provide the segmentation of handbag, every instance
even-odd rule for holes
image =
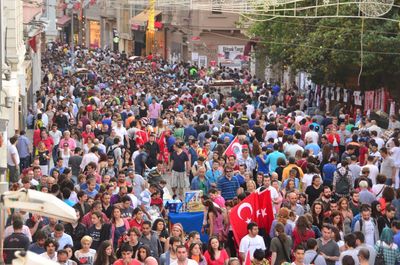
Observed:
[[[317,258],[319,254],[317,253],[314,257],[310,263],[310,265],[315,265],[315,263],[314,263]]]
[[[282,248],[286,261],[291,262],[291,260],[288,255],[284,245],[282,241],[279,237],[277,237],[281,244]]]
[[[375,263],[373,264],[385,264],[384,254],[383,253],[382,244],[383,242],[381,241],[378,251],[378,254],[377,252],[375,259]]]

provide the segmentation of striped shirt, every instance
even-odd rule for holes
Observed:
[[[221,196],[226,200],[231,200],[236,196],[236,192],[237,190],[240,186],[238,181],[236,177],[234,176],[229,180],[225,175],[218,180],[217,185],[218,190],[222,191],[221,192]]]

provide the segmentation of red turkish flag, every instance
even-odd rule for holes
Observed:
[[[149,137],[147,132],[142,130],[138,130],[136,133],[136,142],[137,146],[143,145],[147,142],[149,141]]]
[[[224,155],[226,155],[228,157],[232,155],[235,155],[233,156],[237,157],[237,155],[241,153],[242,147],[240,143],[239,144],[239,140],[236,136],[234,139],[227,148],[223,154]]]
[[[251,261],[250,250],[248,250],[246,256],[244,263],[244,265],[251,265]]]
[[[257,223],[260,229],[261,228],[265,228],[268,233],[270,230],[271,225],[274,218],[272,206],[272,202],[271,198],[270,191],[266,189],[258,194],[258,201],[257,218],[258,222]]]
[[[244,199],[241,203],[237,205],[231,210],[230,215],[230,220],[235,240],[238,246],[241,239],[248,233],[247,229],[247,225],[251,222],[257,222],[258,197],[258,193],[252,193]]]

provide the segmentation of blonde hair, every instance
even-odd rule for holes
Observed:
[[[87,242],[91,244],[93,240],[92,237],[91,237],[87,235],[86,235],[84,236],[83,236],[80,242],[81,242],[82,245],[84,243]]]

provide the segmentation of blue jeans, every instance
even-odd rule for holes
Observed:
[[[54,164],[55,166],[58,158],[58,149],[59,145],[57,144],[56,146],[55,144],[52,150],[52,156]]]
[[[21,172],[25,169],[29,167],[31,163],[31,158],[30,156],[26,156],[28,157],[20,158],[20,172]]]

